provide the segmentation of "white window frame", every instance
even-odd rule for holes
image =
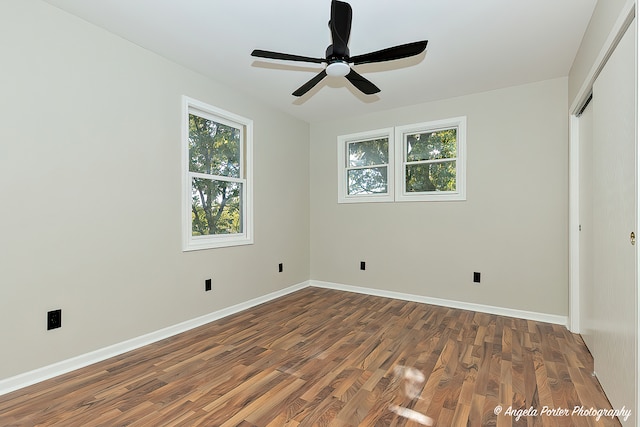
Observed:
[[[339,136],[337,141],[338,159],[338,203],[382,202],[390,202],[394,200],[394,136],[393,127],[371,131]],[[348,195],[348,174],[349,170],[357,169],[348,165],[348,148],[350,143],[362,142],[382,138],[388,138],[388,164],[370,165],[362,168],[387,167],[387,193],[370,194]]]
[[[182,101],[182,184],[183,187],[182,206],[183,251],[190,251],[253,244],[253,121],[197,100],[183,96]],[[240,162],[240,178],[212,176],[189,171],[189,114],[194,114],[212,121],[236,128],[241,129]],[[242,233],[219,235],[192,236],[192,178],[203,178],[242,183]]]
[[[397,163],[395,181],[395,200],[400,202],[413,201],[457,201],[466,200],[466,116],[395,127],[395,146]],[[456,157],[451,159],[456,161],[456,191],[406,192],[406,185],[406,142],[406,135],[444,130],[456,128],[456,146],[457,150]]]

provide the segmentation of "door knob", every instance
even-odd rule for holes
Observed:
[[[630,235],[630,241],[632,245],[635,245],[636,237],[634,232],[631,232]]]

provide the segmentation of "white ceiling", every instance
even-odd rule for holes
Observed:
[[[379,64],[364,64],[354,68],[379,87],[382,92],[369,96],[362,95],[343,78],[327,78],[301,99],[290,94],[321,70],[323,65],[266,60],[250,57],[251,51],[255,48],[322,58],[332,38],[328,27],[331,0],[44,0],[143,47],[210,77],[219,82],[236,88],[303,120],[314,122],[436,100],[553,78],[567,76],[596,2],[591,0],[348,0],[353,10],[353,23],[349,45],[352,56],[418,40],[429,40],[426,52],[416,57]]]

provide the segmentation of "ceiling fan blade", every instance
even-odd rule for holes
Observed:
[[[348,44],[351,29],[352,19],[352,8],[348,3],[336,0],[332,0],[330,26],[332,35],[333,47],[333,55],[340,57],[349,56]]]
[[[380,92],[380,89],[371,82],[356,72],[352,69],[346,77],[355,87],[365,94],[370,95]]]
[[[322,63],[327,61],[323,58],[315,58],[303,56],[282,53],[262,50],[256,48],[251,54],[251,56],[271,59],[282,60],[294,61],[316,63]]]
[[[293,95],[299,97],[305,94],[320,82],[323,78],[327,76],[326,71],[322,69],[322,71],[295,91],[294,90]]]
[[[424,40],[400,45],[369,53],[352,57],[350,61],[355,65],[367,63],[372,63],[388,61],[405,58],[417,55],[423,52],[426,48],[428,41]]]

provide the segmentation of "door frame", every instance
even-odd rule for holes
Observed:
[[[580,200],[579,196],[580,188],[580,155],[579,114],[591,96],[593,84],[620,40],[633,21],[636,15],[636,1],[628,1],[625,5],[608,36],[594,63],[572,103],[569,109],[569,304],[568,329],[574,333],[580,333],[581,329],[580,320],[580,267],[579,234],[580,218],[579,214]],[[637,122],[636,123],[636,141],[638,137]],[[640,258],[636,262],[640,266]],[[636,40],[636,50],[639,44]],[[637,218],[636,223],[640,223]]]

